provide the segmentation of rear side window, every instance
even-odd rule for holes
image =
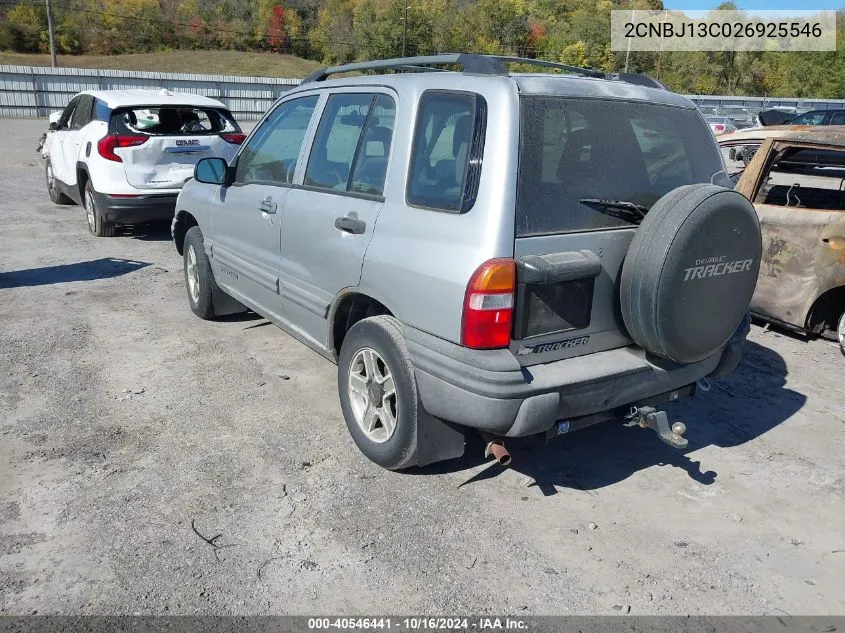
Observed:
[[[121,134],[180,135],[213,135],[226,132],[241,132],[239,127],[228,111],[222,109],[188,106],[176,106],[160,107],[153,106],[116,109],[111,118],[110,127],[112,131]]]
[[[421,96],[417,118],[406,196],[408,204],[452,212],[465,212],[471,208],[477,195],[481,170],[486,122],[486,103],[480,95],[469,93],[455,93],[435,91],[427,91]]]
[[[357,146],[367,119],[373,98],[373,94],[337,94],[329,97],[320,121],[311,150],[304,183],[307,186],[346,191]]]
[[[521,97],[521,131],[517,197],[516,230],[518,236],[581,231],[630,226],[630,222],[604,214],[578,201],[582,199],[621,200],[649,207],[670,190],[685,184],[714,182],[729,187],[719,151],[711,133],[695,110],[654,104],[594,99],[571,99],[543,96]]]
[[[328,99],[311,150],[304,185],[337,191],[361,193],[382,196],[392,138],[395,114],[395,104],[389,96],[381,94],[344,94],[331,95]]]
[[[94,104],[93,116],[93,120],[101,121],[108,123],[110,119],[111,114],[111,110],[104,102],[99,99],[95,99]]]
[[[833,113],[832,112],[830,124],[833,125],[841,125],[845,124],[845,111],[837,111]]]

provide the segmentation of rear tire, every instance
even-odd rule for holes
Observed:
[[[220,292],[214,279],[210,262],[204,249],[204,242],[202,232],[198,226],[192,226],[185,235],[183,250],[183,257],[185,284],[188,296],[190,308],[195,315],[205,320],[210,320],[216,317],[213,300],[215,294]]]
[[[67,196],[59,191],[58,186],[58,182],[55,177],[50,159],[48,158],[45,165],[45,174],[47,185],[48,194],[52,202],[57,205],[64,206],[73,204],[73,201]]]
[[[350,434],[361,452],[372,461],[386,469],[397,470],[415,465],[417,458],[417,433],[419,401],[412,363],[398,321],[390,316],[383,315],[364,319],[354,325],[344,338],[338,362],[338,390],[342,411]]]
[[[116,232],[116,227],[114,223],[107,220],[103,215],[101,211],[97,208],[94,188],[90,179],[86,184],[85,189],[84,206],[85,206],[89,232],[93,235],[99,237],[113,237]]]

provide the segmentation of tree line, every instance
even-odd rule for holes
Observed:
[[[550,60],[618,72],[625,64],[625,53],[611,50],[609,39],[611,9],[663,9],[662,0],[53,0],[57,51],[66,54],[115,54],[176,49],[223,49],[285,53],[329,63],[399,56],[450,51],[513,55]],[[809,53],[745,52],[631,52],[628,69],[653,75],[675,90],[682,93],[834,98],[845,98],[845,51]],[[46,10],[38,0],[0,0],[0,49],[21,52],[46,52],[48,44]],[[837,11],[837,35],[845,33],[845,11]],[[728,2],[718,8],[736,8]]]

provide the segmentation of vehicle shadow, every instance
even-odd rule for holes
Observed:
[[[786,327],[776,323],[770,323],[756,317],[752,317],[752,324],[761,328],[766,335],[776,335],[785,337],[801,343],[807,344],[811,343],[820,338],[818,335],[812,335]]]
[[[526,476],[526,481],[538,487],[547,496],[557,494],[557,488],[577,489],[588,493],[624,480],[640,470],[657,465],[682,469],[694,480],[706,486],[714,483],[718,475],[713,466],[692,458],[690,453],[707,446],[734,447],[755,439],[785,421],[801,408],[807,397],[786,387],[787,366],[783,358],[773,350],[748,341],[742,363],[734,373],[718,382],[710,381],[710,390],[695,397],[664,406],[671,422],[681,420],[687,424],[688,449],[680,451],[663,444],[654,432],[636,427],[626,428],[619,422],[608,422],[547,442],[537,437],[507,439],[506,444],[512,456],[510,468]],[[498,476],[505,469],[492,462],[488,468],[477,471],[484,462],[484,443],[477,434],[469,431],[464,457],[406,472],[419,475],[473,471],[462,486]]]
[[[172,236],[170,230],[170,221],[162,221],[133,225],[129,225],[118,227],[117,231],[119,236],[132,238],[143,241],[172,241]]]
[[[89,281],[117,277],[150,265],[148,262],[135,261],[117,258],[102,258],[95,260],[37,268],[25,269],[0,273],[0,289],[44,285],[80,281]]]

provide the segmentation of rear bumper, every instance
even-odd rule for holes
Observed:
[[[477,351],[468,349],[406,326],[405,335],[414,367],[419,394],[424,408],[435,417],[500,435],[523,436],[546,432],[557,420],[580,417],[618,409],[689,385],[704,377],[723,375],[733,370],[741,359],[742,344],[748,331],[748,324],[746,320],[722,351],[695,364],[681,365],[649,356],[640,347],[626,347],[529,367],[522,367],[508,350]]]
[[[102,193],[95,193],[97,207],[108,221],[118,224],[137,224],[147,222],[169,220],[173,217],[176,204],[177,194],[173,193],[167,194],[144,194],[133,197],[118,197]]]

